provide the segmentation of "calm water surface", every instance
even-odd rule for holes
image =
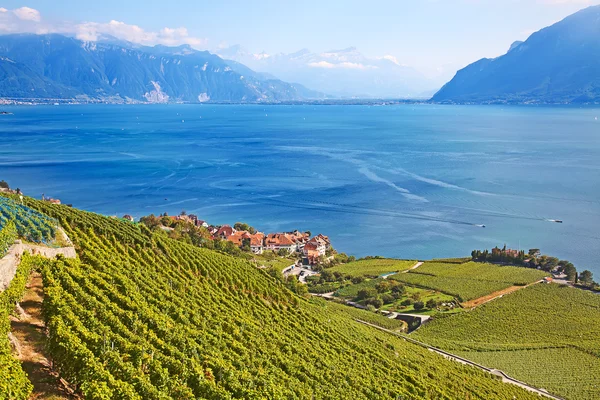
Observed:
[[[430,258],[468,255],[472,249],[506,245],[513,248],[540,247],[544,252],[574,261],[579,268],[591,268],[600,279],[600,119],[599,108],[402,105],[381,107],[353,106],[162,105],[152,106],[70,106],[4,107],[15,114],[0,116],[0,177],[35,198],[45,194],[84,209],[111,215],[189,212],[216,224],[245,221],[264,231],[303,229],[330,235],[336,249],[360,256],[376,254],[404,258]],[[549,222],[548,218],[564,220],[564,224]]]

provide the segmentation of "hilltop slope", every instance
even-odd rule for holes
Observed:
[[[27,199],[28,205],[58,219],[79,249],[80,260],[58,260],[42,269],[45,290],[44,311],[50,333],[48,347],[61,374],[77,386],[89,398],[156,399],[160,398],[329,399],[450,398],[473,399],[524,399],[537,397],[515,386],[507,385],[480,371],[447,360],[419,347],[355,322],[348,315],[320,302],[312,302],[294,295],[280,282],[244,261],[169,239],[136,225],[69,208]]]
[[[515,42],[505,55],[492,59],[484,58],[458,71],[454,78],[440,89],[433,97],[432,101],[461,103],[470,102],[486,103],[491,102],[502,102],[575,103],[596,102],[600,101],[600,6],[593,6],[578,12],[551,26],[534,33],[523,43]]]

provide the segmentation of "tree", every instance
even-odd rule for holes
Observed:
[[[0,183],[0,188],[9,189],[9,186],[7,182],[3,180],[1,180]]]
[[[588,270],[583,270],[579,275],[579,281],[583,283],[585,285],[589,285],[593,284],[593,276],[592,272]]]
[[[382,300],[384,304],[389,304],[393,302],[394,302],[395,299],[394,296],[393,296],[389,294],[384,294],[381,296],[381,300]]]
[[[166,215],[164,215],[160,220],[161,225],[162,225],[166,227],[170,227],[172,220]]]
[[[252,234],[256,233],[256,230],[252,227],[247,224],[248,223],[236,222],[234,225],[234,229],[240,231],[247,231]]]
[[[280,248],[277,252],[277,255],[281,257],[285,257],[289,255],[290,254],[288,250],[284,248]]]
[[[568,264],[564,266],[563,271],[564,274],[566,274],[568,282],[569,281],[573,281],[576,279],[577,273],[576,269],[572,263],[568,263]]]
[[[360,276],[356,276],[352,278],[351,281],[353,284],[357,284],[362,283],[365,279],[364,277]]]
[[[357,294],[357,298],[360,300],[362,300],[375,296],[377,293],[374,289],[370,288],[362,288],[364,289],[360,289]]]
[[[321,273],[321,277],[324,281],[331,282],[335,280],[335,279],[332,272],[328,270],[323,270]]]
[[[401,295],[405,293],[405,287],[402,283],[396,282],[395,282],[392,284],[391,291],[396,294]]]
[[[437,307],[438,303],[433,299],[429,299],[426,304],[426,307],[429,309],[435,309]]]
[[[245,238],[242,240],[242,244],[241,248],[243,251],[250,252],[251,250],[251,241],[249,238]]]
[[[383,301],[381,298],[377,297],[374,297],[367,300],[366,303],[371,305],[377,309],[382,307],[383,305]]]
[[[536,257],[540,255],[541,254],[540,249],[534,248],[533,249],[529,249],[528,254],[529,256]]]
[[[375,287],[378,292],[380,293],[384,293],[390,290],[390,283],[385,280],[383,280],[378,283],[377,283]]]
[[[418,310],[422,310],[425,306],[425,304],[421,301],[416,301],[413,306],[415,310],[420,311]]]

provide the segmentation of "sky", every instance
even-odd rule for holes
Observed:
[[[326,0],[264,0],[251,2],[238,0],[170,0],[111,0],[95,1],[69,0],[36,0],[20,1],[0,0],[0,33],[21,32],[56,32],[76,35],[83,40],[95,40],[99,34],[105,33],[138,43],[175,45],[186,43],[196,48],[214,51],[226,46],[239,44],[253,53],[290,53],[305,48],[318,52],[354,46],[367,57],[393,56],[403,64],[412,66],[425,73],[450,68],[455,70],[483,57],[494,57],[505,53],[513,41],[525,39],[532,33],[588,6],[600,4],[600,0]]]

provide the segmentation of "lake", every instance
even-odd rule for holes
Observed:
[[[600,120],[599,108],[516,106],[450,106],[430,105],[360,106],[204,105],[81,105],[2,107],[15,115],[0,115],[0,177],[32,197],[51,196],[83,209],[111,215],[177,214],[183,210],[216,225],[244,221],[265,232],[299,229],[329,235],[336,249],[358,256],[375,255],[415,259],[469,255],[472,249],[506,245],[511,248],[541,248],[542,252],[573,261],[579,269],[590,268],[600,279]],[[548,220],[563,220],[562,225]]]

